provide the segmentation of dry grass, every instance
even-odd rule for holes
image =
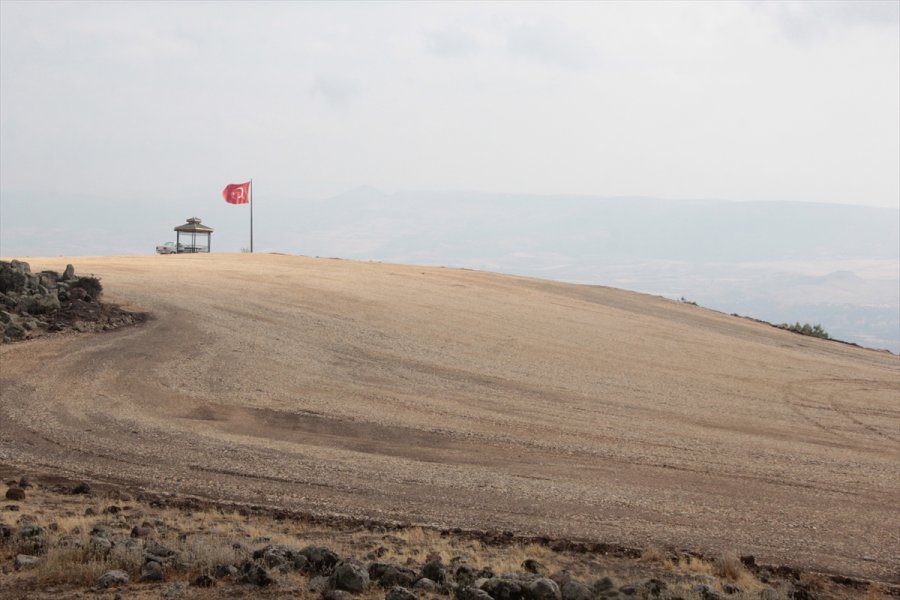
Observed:
[[[436,555],[446,563],[459,560],[477,569],[489,567],[497,573],[522,573],[524,560],[533,559],[542,564],[547,574],[565,570],[575,579],[588,583],[609,575],[618,585],[640,582],[652,577],[669,581],[669,590],[687,600],[698,596],[690,590],[696,583],[707,583],[721,590],[725,581],[738,585],[744,592],[728,596],[732,600],[752,599],[763,586],[733,554],[711,561],[691,556],[668,555],[658,547],[647,547],[638,559],[556,551],[539,544],[492,545],[468,537],[443,535],[438,531],[417,527],[385,531],[358,528],[333,528],[294,519],[279,520],[264,514],[245,515],[215,508],[190,511],[152,506],[142,502],[110,498],[61,495],[39,489],[31,491],[21,513],[0,512],[0,524],[20,526],[28,522],[48,529],[49,549],[36,567],[11,574],[5,585],[0,577],[0,599],[10,589],[44,590],[59,587],[74,590],[90,588],[105,571],[118,568],[129,573],[133,582],[140,582],[143,548],[152,540],[178,553],[178,563],[168,567],[165,582],[157,584],[133,583],[129,590],[129,598],[159,597],[160,585],[186,585],[196,575],[210,572],[219,564],[237,565],[251,557],[252,551],[268,544],[283,544],[297,548],[313,545],[328,547],[341,556],[351,556],[367,562],[403,563],[415,568]],[[277,572],[276,598],[283,592],[291,597],[312,598],[317,595],[306,592],[307,576],[294,572]],[[118,543],[106,555],[91,548],[91,530],[98,525],[108,527]],[[20,550],[13,541],[0,546],[0,568]],[[135,526],[149,525],[155,533],[150,539],[130,538],[131,529]],[[187,597],[206,598],[220,597],[214,592],[189,588]],[[868,600],[885,600],[887,594],[873,586],[864,597]],[[383,599],[384,591],[374,586],[359,600]],[[806,581],[816,587],[825,581]],[[35,594],[36,599],[56,596]],[[225,583],[215,588],[221,592]]]

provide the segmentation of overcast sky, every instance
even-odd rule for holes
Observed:
[[[371,3],[1,2],[0,24],[0,191],[79,192],[122,198],[218,195],[226,183],[254,178],[257,193],[315,199],[367,184],[390,192],[419,189],[763,200],[815,201],[900,207],[900,1],[871,2]]]

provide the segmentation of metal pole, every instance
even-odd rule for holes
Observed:
[[[249,189],[250,193],[249,195],[250,197],[250,251],[252,254],[253,250],[253,204],[252,200],[253,196],[253,188],[252,179],[251,177]]]

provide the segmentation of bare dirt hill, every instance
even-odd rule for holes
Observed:
[[[67,334],[0,346],[0,464],[180,493],[298,510],[449,527],[509,530],[523,534],[756,555],[756,560],[898,582],[900,508],[900,360],[897,356],[807,337],[669,300],[616,290],[467,271],[260,254],[27,259],[35,269],[59,269],[68,262],[101,278],[109,300],[154,315],[146,324],[102,334]]]

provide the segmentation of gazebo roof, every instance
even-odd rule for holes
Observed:
[[[174,231],[178,232],[195,233],[212,233],[215,229],[201,224],[201,219],[196,217],[188,218],[185,224],[175,227]]]

